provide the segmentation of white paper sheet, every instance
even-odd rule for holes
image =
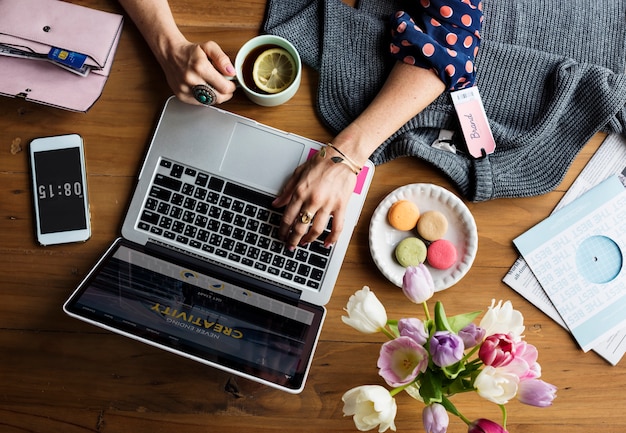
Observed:
[[[610,135],[605,140],[556,207],[555,211],[560,209],[591,188],[611,176],[624,172],[626,165],[626,140],[618,135]],[[561,326],[567,327],[547,295],[523,258],[519,257],[504,278],[504,282],[551,318]],[[605,341],[594,346],[593,350],[613,365],[617,364],[626,352],[626,329],[622,329],[614,334]]]

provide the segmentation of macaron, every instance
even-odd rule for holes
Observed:
[[[421,239],[414,237],[408,237],[398,243],[395,249],[395,256],[399,264],[404,267],[417,266],[426,260],[427,250],[426,244]]]
[[[420,212],[418,206],[414,203],[408,200],[400,200],[393,203],[390,207],[387,215],[389,224],[395,229],[405,231],[414,229],[420,216]]]
[[[453,243],[445,239],[439,239],[429,244],[427,251],[427,260],[429,265],[436,269],[444,270],[450,268],[456,263],[457,257],[457,250]]]
[[[434,241],[443,238],[448,229],[448,221],[444,214],[435,210],[430,210],[421,214],[417,223],[417,232],[422,238],[428,241]]]

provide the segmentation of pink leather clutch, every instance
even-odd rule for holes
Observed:
[[[122,29],[123,16],[56,0],[0,0],[0,94],[11,97],[21,97],[30,101],[75,111],[86,112],[99,98],[109,75]],[[68,71],[58,64],[78,57],[84,69],[88,69],[88,74],[84,76]],[[28,59],[20,55],[27,54]]]

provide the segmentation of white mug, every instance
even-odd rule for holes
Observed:
[[[268,107],[275,106],[285,103],[295,95],[300,85],[302,72],[302,68],[300,56],[294,46],[287,40],[281,37],[273,35],[260,35],[248,41],[241,47],[236,56],[235,61],[235,68],[237,80],[241,88],[249,99],[253,102],[259,105]],[[296,74],[292,83],[285,89],[277,93],[270,94],[266,93],[258,92],[246,85],[243,75],[243,68],[245,61],[249,54],[259,47],[264,45],[275,45],[284,49],[292,56],[296,66]],[[250,60],[254,63],[254,58]]]

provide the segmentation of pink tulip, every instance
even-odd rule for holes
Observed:
[[[509,334],[493,334],[495,335],[488,336],[482,344],[479,351],[479,357],[484,364],[495,367],[505,366],[511,363],[515,357],[516,351],[516,344]]]
[[[498,424],[492,421],[485,419],[478,419],[470,424],[468,427],[468,433],[508,433],[508,431]]]
[[[516,343],[515,358],[508,368],[516,372],[520,378],[520,380],[535,379],[541,376],[541,367],[537,361],[538,357],[538,351],[536,347],[524,341],[520,341]]]
[[[418,374],[425,371],[428,366],[428,351],[409,336],[401,336],[393,340],[387,342],[382,345],[379,358],[377,364],[380,376],[386,381],[389,386],[396,387],[408,384],[414,380]]]

